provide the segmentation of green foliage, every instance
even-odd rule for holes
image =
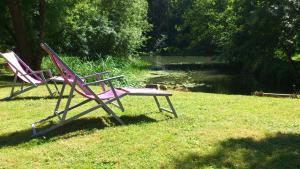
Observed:
[[[294,54],[293,60],[298,61],[299,63],[300,59],[300,54],[296,54],[295,56]]]
[[[236,27],[234,23],[236,18],[233,14],[232,5],[234,1],[230,0],[182,0],[184,1],[170,0],[160,1],[154,0],[150,0],[150,22],[153,23],[153,30],[150,34],[151,38],[148,44],[149,48],[153,47],[155,49],[164,49],[157,51],[162,51],[161,54],[190,55],[211,55],[221,52],[230,39]]]
[[[45,32],[45,41],[58,50],[59,53],[65,53],[69,55],[98,60],[98,58],[107,56],[122,57],[136,54],[146,42],[146,46],[141,50],[156,52],[160,54],[187,55],[217,55],[222,59],[241,67],[246,71],[256,73],[260,76],[266,77],[274,73],[276,76],[286,74],[292,79],[297,71],[291,69],[297,68],[290,57],[300,52],[300,2],[295,0],[215,0],[124,0],[120,1],[102,0],[63,0],[59,1],[47,0],[46,5]],[[34,48],[35,53],[38,53],[40,40],[39,23],[40,17],[38,0],[19,1],[26,26],[26,34]],[[11,19],[5,1],[0,1],[0,22],[5,24],[0,24],[0,51],[17,49]],[[265,72],[270,72],[263,75],[259,75]]]
[[[110,56],[94,58],[89,58],[85,57],[83,58],[65,55],[61,55],[62,60],[67,63],[70,68],[81,76],[89,75],[94,73],[107,71],[110,72],[108,76],[114,76],[125,75],[125,78],[121,81],[116,81],[117,85],[136,86],[143,86],[143,76],[146,72],[145,67],[147,67],[148,63],[144,61],[137,57],[128,57],[127,59],[123,58],[117,58]],[[58,73],[55,67],[49,57],[44,57],[42,64],[43,69],[49,69],[57,75]],[[95,79],[89,79],[92,80],[97,80]]]
[[[11,26],[12,25],[7,22],[10,18],[9,17],[8,10],[5,5],[5,1],[0,1],[0,23],[3,23],[1,24],[0,25],[0,51],[2,51],[6,50],[11,46],[13,46],[13,39],[12,34],[13,34]]]
[[[176,27],[176,32],[168,35],[164,45],[167,50],[171,53],[175,51],[179,54],[187,55],[191,54],[196,55],[218,55],[222,59],[243,68],[244,71],[255,73],[259,76],[264,77],[272,76],[278,77],[277,81],[283,81],[287,77],[290,79],[296,79],[297,72],[290,64],[290,59],[300,48],[300,19],[299,15],[300,11],[300,2],[292,0],[277,1],[259,0],[193,0],[177,1],[168,1],[169,16],[172,16],[177,19],[177,23],[168,22],[170,26]],[[169,43],[170,38],[175,36],[176,43]],[[178,13],[173,9],[180,9]]]
[[[230,59],[240,62],[245,62],[245,64],[253,65],[253,61],[257,63],[272,60],[279,52],[283,55],[291,55],[295,54],[296,50],[299,46],[300,22],[300,18],[298,14],[300,11],[300,6],[299,2],[286,0],[287,1],[258,1],[260,0],[252,1],[240,0],[235,2],[234,7],[235,15],[238,16],[236,23],[238,30],[234,32],[230,48],[230,50],[233,52],[227,55]]]
[[[154,29],[151,35],[156,42],[164,45],[154,47],[161,47],[169,51],[177,51],[186,54],[191,53],[195,55],[204,54],[209,55],[214,54],[223,55],[222,59],[252,67],[255,71],[257,63],[264,62],[265,57],[268,63],[270,58],[278,57],[282,59],[286,56],[292,56],[299,48],[300,20],[299,18],[300,6],[298,1],[290,0],[278,1],[256,0],[252,1],[242,0],[186,0],[182,1],[172,0],[159,1],[153,0],[149,0],[152,8],[149,15]],[[160,13],[153,13],[159,11],[165,11]],[[162,39],[164,43],[160,43]]]
[[[66,0],[57,1],[51,0],[46,0],[45,34],[45,41],[51,45],[56,47],[59,51],[73,55],[95,57],[108,55],[115,56],[128,56],[136,52],[142,46],[146,39],[145,33],[150,27],[147,20],[147,15],[148,5],[146,1],[142,0],[125,0],[121,1],[99,0],[74,0],[76,1]],[[19,2],[21,11],[23,15],[26,29],[26,34],[30,41],[33,45],[34,51],[40,50],[39,44],[40,42],[40,25],[39,2],[32,0]],[[14,34],[10,16],[4,1],[0,1],[0,8],[1,11],[0,18],[1,23],[6,23],[0,25],[0,49],[5,50],[11,50],[17,48],[14,38]]]
[[[234,16],[236,16],[236,20],[234,23],[237,28],[233,31],[228,43],[224,47],[223,58],[242,67],[249,72],[254,72],[259,76],[265,79],[269,77],[276,77],[277,81],[285,82],[288,79],[297,79],[297,70],[293,70],[289,60],[296,53],[299,48],[300,22],[300,18],[298,14],[300,11],[300,3],[297,1],[284,0],[286,1],[276,1],[258,0],[252,1],[242,0],[238,0],[233,3]]]
[[[194,52],[192,53],[209,54],[213,54],[220,51],[226,43],[227,44],[232,34],[232,32],[235,28],[234,22],[236,18],[231,14],[233,14],[232,5],[232,1],[228,0],[194,0],[192,6],[184,15],[184,23],[181,29],[189,30],[189,32],[183,34],[182,38],[186,41],[189,41],[190,43],[187,49]]]
[[[141,0],[137,0],[133,1],[129,0],[123,1],[115,1],[103,0],[99,1],[93,0],[82,0],[77,2],[71,7],[66,10],[66,15],[63,19],[64,26],[63,26],[61,42],[59,46],[62,52],[66,52],[73,55],[94,57],[107,55],[120,56],[127,56],[137,51],[143,44],[146,39],[143,33],[148,30],[149,26],[146,18],[147,10],[147,3]]]
[[[147,42],[146,50],[150,50],[155,52],[159,54],[172,55],[182,53],[182,49],[186,47],[190,43],[181,38],[182,34],[186,30],[178,30],[182,25],[184,21],[183,15],[191,6],[194,0],[184,0],[180,1],[174,0],[148,0],[149,4],[149,11],[148,15],[149,21],[153,26],[152,30],[147,34],[151,37]]]

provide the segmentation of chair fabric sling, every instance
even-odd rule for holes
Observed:
[[[112,81],[117,80],[123,78],[123,76],[118,76],[105,79],[104,80],[103,75],[108,73],[104,72],[97,73],[83,77],[78,76],[75,72],[71,70],[49,46],[45,43],[41,43],[41,47],[47,52],[51,59],[54,64],[60,73],[64,80],[64,83],[61,90],[60,95],[58,100],[53,114],[39,121],[32,124],[33,131],[33,135],[40,135],[44,134],[84,115],[101,107],[109,115],[117,120],[121,124],[125,124],[115,113],[112,109],[108,107],[108,104],[112,104],[124,111],[124,107],[119,99],[127,95],[153,96],[158,107],[161,112],[164,111],[173,113],[176,118],[177,116],[176,112],[169,98],[171,94],[162,91],[150,89],[121,88],[114,88]],[[68,118],[66,118],[69,111],[74,109],[87,103],[91,101],[96,101],[97,105],[73,116]],[[57,117],[59,121],[56,125],[54,125],[44,130],[37,133],[37,125]],[[58,111],[66,85],[70,86],[71,88],[66,104],[63,110]],[[87,99],[75,105],[70,107],[71,99],[75,91]],[[161,107],[159,102],[156,96],[162,96],[166,97],[171,109],[171,110],[166,109]],[[90,85],[99,84],[102,89],[102,93],[96,94],[90,87]],[[84,80],[91,77],[97,77],[96,81],[88,83]],[[110,85],[108,86],[104,85],[106,81]]]
[[[34,71],[24,62],[12,51],[10,52],[4,53],[0,53],[0,57],[1,55],[6,61],[8,65],[8,66],[14,74],[14,79],[11,91],[9,96],[5,98],[1,99],[2,100],[8,100],[13,98],[14,97],[30,90],[41,85],[45,85],[51,97],[53,97],[53,93],[50,88],[48,84],[51,80],[52,81],[54,85],[57,92],[59,92],[58,87],[57,89],[56,81],[60,81],[63,79],[62,78],[54,76],[52,76],[52,74],[50,70],[46,70]],[[15,88],[17,85],[17,80],[20,79],[22,83],[21,82],[21,86],[20,90],[16,91],[15,92]],[[24,88],[24,83],[29,84],[29,86]],[[44,73],[48,73],[46,74],[50,77],[46,79]]]

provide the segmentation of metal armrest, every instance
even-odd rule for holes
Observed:
[[[33,71],[32,73],[21,74],[21,76],[30,75],[36,74],[40,74],[46,71],[46,70],[41,70],[37,71]],[[47,70],[47,71],[48,71],[49,70]]]
[[[85,78],[83,79],[89,78],[95,76],[102,75],[110,73],[106,71],[104,72],[100,72],[89,75],[81,77],[81,78]]]
[[[83,84],[85,85],[89,85],[98,84],[109,81],[116,80],[117,79],[121,79],[125,77],[122,75],[121,76],[117,76],[105,79],[92,82]]]
[[[45,71],[48,75],[50,79],[51,78],[53,77],[52,73],[50,69],[46,70],[42,70],[34,71],[31,73],[24,74],[24,75],[22,73],[22,76],[28,75],[40,74],[41,78],[44,80],[46,80],[44,73]]]

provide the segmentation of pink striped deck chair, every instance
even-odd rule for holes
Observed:
[[[39,135],[44,134],[82,116],[99,108],[102,108],[110,116],[116,119],[120,124],[125,124],[120,117],[118,117],[112,109],[108,107],[108,104],[112,104],[118,107],[122,111],[124,111],[124,108],[120,100],[123,96],[129,95],[150,96],[154,96],[155,101],[160,111],[164,111],[172,113],[177,117],[176,112],[169,98],[170,94],[169,93],[153,89],[145,89],[123,88],[114,88],[112,81],[114,80],[118,80],[123,78],[123,76],[118,76],[105,79],[104,80],[103,75],[109,72],[102,72],[82,77],[79,76],[67,66],[53,50],[45,43],[41,43],[41,47],[47,52],[54,64],[59,71],[61,75],[64,79],[64,83],[60,92],[60,95],[58,100],[53,114],[39,121],[32,124],[33,131],[33,135]],[[67,118],[67,115],[69,111],[90,102],[91,101],[95,101],[97,105],[84,111],[77,114],[71,117]],[[38,132],[36,126],[41,123],[45,122],[56,117],[57,117],[59,121],[56,125],[52,125],[52,126],[42,131]],[[58,111],[66,85],[69,85],[71,88],[64,110]],[[83,96],[86,99],[80,103],[70,107],[71,100],[74,92],[76,92]],[[171,110],[166,109],[161,107],[157,96],[163,96],[167,98],[167,101],[170,106]],[[92,85],[96,85],[97,83],[101,88],[101,92],[97,94],[89,87]],[[85,83],[85,80],[92,77],[97,77],[97,80],[93,82]],[[105,85],[106,81],[110,85],[108,86]]]
[[[50,81],[54,83],[55,88],[58,93],[59,91],[57,87],[56,82],[57,81],[62,80],[62,78],[54,76],[52,76],[52,74],[50,70],[46,70],[34,71],[24,62],[13,52],[11,51],[12,52],[4,53],[0,53],[0,57],[1,55],[6,61],[8,65],[8,66],[14,74],[14,78],[12,88],[9,96],[0,100],[8,100],[16,96],[28,91],[41,85],[45,85],[51,97],[53,97],[53,93],[50,88],[48,84]],[[17,85],[17,81],[18,79],[22,81],[21,82],[20,90],[16,91],[15,90],[15,89]],[[25,84],[29,84],[29,86],[24,86]],[[48,78],[46,78],[45,73],[47,74]]]

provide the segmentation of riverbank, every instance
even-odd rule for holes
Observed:
[[[158,84],[166,87],[171,90],[197,92],[251,95],[257,91],[261,91],[269,93],[286,93],[293,94],[298,92],[294,85],[289,82],[272,83],[274,80],[265,79],[264,81],[254,75],[240,71],[233,67],[212,57],[190,56],[181,57],[183,56],[148,56],[144,57],[114,58],[110,57],[94,59],[83,58],[61,55],[62,59],[66,61],[71,68],[80,75],[85,75],[97,72],[107,71],[111,72],[109,76],[125,75],[125,78],[121,81],[115,82],[117,86],[122,86],[143,87],[147,84]],[[7,72],[3,71],[0,64],[0,71],[2,70],[0,77],[1,84],[8,83],[14,78]],[[42,68],[45,69],[51,69],[52,71],[57,73],[55,68],[48,57],[44,57]]]
[[[183,91],[215,93],[252,95],[256,91],[262,91],[272,93],[294,93],[298,91],[290,80],[282,82],[280,81],[276,81],[276,77],[263,78],[247,72],[243,71],[238,68],[212,57],[190,56],[154,56],[142,58],[151,63],[151,69],[147,75],[146,83],[155,84],[159,84],[167,86],[171,89]]]

